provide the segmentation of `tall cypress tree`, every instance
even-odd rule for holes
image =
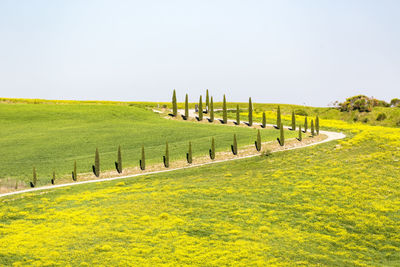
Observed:
[[[172,101],[173,111],[173,116],[176,117],[177,115],[177,105],[176,92],[174,88],[173,93]]]
[[[169,167],[169,153],[168,142],[166,142],[166,146],[165,155],[163,157],[164,166],[167,168]]]
[[[306,133],[308,129],[308,123],[307,116],[305,116],[304,129],[304,133]]]
[[[283,146],[284,146],[285,141],[284,132],[283,124],[281,122],[279,129],[280,127],[280,138],[278,140],[280,145]]]
[[[214,112],[213,101],[213,97],[211,97],[210,106],[210,120],[208,121],[213,122],[214,120]]]
[[[277,115],[277,125],[276,125],[278,129],[280,128],[281,124],[281,115],[280,106],[278,106]]]
[[[96,177],[99,177],[100,173],[100,162],[98,149],[96,147],[95,158],[95,163],[96,164],[92,165],[93,172]]]
[[[292,111],[292,128],[291,126],[292,129],[290,130],[295,131],[296,129],[296,122],[295,113],[296,112]]]
[[[122,173],[122,159],[121,150],[121,146],[118,147],[117,161],[115,163],[116,169],[118,173]]]
[[[140,163],[140,168],[141,170],[145,170],[145,154],[144,145],[142,145],[141,154],[141,159],[139,163]]]
[[[302,141],[302,136],[301,125],[299,125],[299,129],[298,138],[299,141]]]
[[[237,103],[236,118],[236,124],[239,125],[240,125],[240,111],[239,106]]]
[[[317,115],[315,121],[316,130],[316,134],[319,135],[319,118]]]
[[[51,178],[51,182],[54,186],[55,183],[56,175],[55,176],[55,171],[53,171],[52,180]]]
[[[211,148],[209,151],[210,159],[214,160],[215,158],[215,144],[214,137],[212,137]]]
[[[190,140],[189,143],[189,147],[187,155],[186,153],[187,162],[190,164],[192,163],[192,148]]]
[[[185,118],[183,119],[187,120],[189,117],[189,111],[188,98],[188,94],[186,94],[185,99],[185,116],[184,114]]]
[[[77,168],[76,159],[74,162],[74,168],[72,174],[72,179],[75,181],[77,181]]]
[[[265,128],[266,126],[266,116],[265,112],[263,112],[262,123],[262,128]]]
[[[36,169],[37,168],[33,167],[33,179],[31,183],[30,182],[31,187],[35,187],[37,183],[37,178]]]
[[[226,98],[224,93],[223,100],[223,122],[225,125],[228,121],[227,117],[227,113]]]
[[[231,145],[231,148],[233,155],[237,155],[238,151],[237,147],[237,143],[236,134],[234,134],[233,141],[233,145]]]
[[[253,124],[253,108],[251,98],[250,96],[249,100],[248,115],[248,120],[249,126],[252,126]]]
[[[210,108],[209,97],[209,92],[207,88],[206,93],[206,113],[208,113]]]
[[[201,121],[203,120],[203,107],[202,100],[202,96],[200,96],[199,103],[199,112],[198,114],[200,115],[198,117],[200,122]]]
[[[314,127],[314,123],[312,119],[311,122],[311,136],[314,137],[315,136]]]
[[[261,149],[261,137],[260,130],[258,130],[257,136],[257,140],[255,142],[255,146],[257,151],[260,151]]]

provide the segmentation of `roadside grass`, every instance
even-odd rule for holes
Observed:
[[[322,265],[345,266],[400,266],[400,129],[349,123],[333,120],[324,120],[324,124],[348,135],[346,139],[303,149],[275,153],[271,155],[160,174],[108,182],[85,185],[0,198],[0,265],[147,265]]]
[[[45,104],[0,103],[0,125],[2,125],[0,133],[0,156],[1,160],[0,175],[0,183],[6,184],[9,178],[28,183],[32,178],[32,167],[35,166],[38,174],[38,185],[49,184],[54,169],[58,177],[70,177],[73,169],[74,160],[76,160],[78,173],[90,173],[96,147],[100,153],[101,171],[115,170],[114,163],[117,158],[118,145],[122,146],[123,167],[129,167],[138,166],[141,146],[145,145],[146,159],[147,165],[161,163],[165,150],[165,142],[169,141],[170,161],[185,160],[189,141],[192,141],[193,156],[207,155],[210,146],[211,136],[215,137],[217,151],[229,151],[234,132],[238,138],[238,146],[253,144],[257,133],[255,129],[173,120],[167,120],[149,110],[135,106],[123,105],[99,104],[74,104],[66,103],[57,105],[52,102]],[[263,129],[262,134],[263,141],[275,140],[279,132],[272,129]],[[287,137],[295,137],[296,133],[287,131]]]

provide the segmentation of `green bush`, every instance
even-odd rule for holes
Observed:
[[[296,109],[295,111],[295,115],[304,116],[308,116],[307,112],[305,110],[301,109]]]
[[[378,121],[382,121],[386,119],[387,117],[385,113],[379,113],[376,119]]]

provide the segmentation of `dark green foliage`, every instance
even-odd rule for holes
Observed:
[[[304,133],[306,133],[308,129],[308,123],[307,116],[305,117],[304,126]]]
[[[387,117],[385,113],[379,113],[376,119],[378,121],[382,121],[386,119]]]
[[[223,99],[223,122],[225,125],[228,121],[227,117],[227,113],[226,98],[224,94]]]
[[[33,167],[33,179],[31,183],[30,181],[30,186],[33,187],[35,187],[37,183],[37,176],[35,167]]]
[[[400,99],[396,98],[395,98],[391,100],[390,105],[394,107],[400,107]]]
[[[315,121],[311,120],[311,136],[314,137],[315,136],[314,127],[314,122]]]
[[[364,95],[358,95],[345,99],[347,100],[342,103],[338,103],[338,106],[341,112],[345,111],[349,112],[350,111],[357,110],[360,112],[368,112],[372,111],[372,108],[377,106],[380,107],[390,107],[391,104],[388,103],[382,100],[380,100],[373,98],[368,97]]]
[[[292,111],[292,125],[291,130],[294,131],[296,130],[296,122],[295,113],[296,112]]]
[[[96,177],[99,177],[100,173],[100,161],[98,149],[96,147],[95,158],[95,163],[96,164],[92,165],[93,172]]]
[[[122,161],[121,148],[119,145],[118,149],[117,162],[115,162],[116,169],[118,173],[122,173],[123,168],[122,167]]]
[[[198,115],[199,121],[202,121],[203,119],[203,107],[202,100],[202,96],[200,96],[199,103],[199,110]]]
[[[215,158],[215,144],[214,137],[212,137],[211,148],[209,151],[210,159],[214,160]]]
[[[174,88],[173,93],[172,101],[173,111],[173,116],[176,117],[177,115],[177,105],[176,92]]]
[[[320,127],[319,122],[319,118],[317,115],[315,121],[316,134],[319,135],[319,129]]]
[[[250,96],[249,100],[248,115],[248,122],[249,126],[252,126],[253,124],[253,108],[251,98]]]
[[[308,116],[308,114],[305,110],[301,109],[296,109],[295,111],[295,115],[306,116]]]
[[[296,138],[300,141],[302,141],[302,136],[301,125],[299,125],[299,131],[298,138]]]
[[[211,97],[210,106],[210,117],[209,121],[212,122],[214,121],[214,112],[213,101],[213,97]]]
[[[261,134],[259,129],[257,135],[257,140],[255,142],[255,146],[257,151],[260,151],[261,149],[262,144],[261,141]]]
[[[278,106],[277,113],[277,120],[276,127],[279,128],[280,128],[281,122],[281,115],[280,106]]]
[[[145,152],[144,147],[142,144],[141,154],[141,158],[139,164],[140,162],[140,168],[141,170],[145,170]]]
[[[279,128],[280,130],[280,137],[278,139],[279,144],[282,146],[284,146],[285,141],[284,132],[283,124],[281,123]]]
[[[231,150],[233,154],[233,155],[237,155],[238,152],[237,147],[237,141],[236,134],[234,134],[233,140],[233,144],[231,146]]]
[[[55,185],[53,184],[55,184],[56,174],[55,176],[55,171],[53,171],[51,182],[51,184]]]
[[[163,157],[164,166],[167,168],[169,167],[169,153],[168,142],[166,142],[166,146],[165,155]]]
[[[186,121],[189,117],[189,113],[188,98],[188,94],[186,94],[185,99],[185,113],[184,118]]]
[[[207,88],[206,93],[206,113],[208,113],[210,108],[209,97],[209,92]]]
[[[76,159],[74,162],[74,168],[72,173],[72,177],[73,181],[77,181],[77,168]]]
[[[236,124],[239,125],[240,125],[240,112],[239,105],[237,105],[236,116]]]
[[[187,162],[190,164],[192,163],[192,149],[191,142],[189,142],[189,147],[187,155],[186,153]]]
[[[263,112],[262,121],[262,128],[265,128],[266,126],[266,116],[265,112]]]

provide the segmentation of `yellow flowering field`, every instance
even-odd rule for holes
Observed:
[[[0,199],[0,265],[31,266],[88,266],[193,265],[214,266],[218,265],[261,266],[277,265],[400,266],[400,129],[349,123],[331,120],[321,120],[322,126],[345,132],[349,138],[316,146],[247,159],[162,174],[95,184],[90,184],[8,197]]]

